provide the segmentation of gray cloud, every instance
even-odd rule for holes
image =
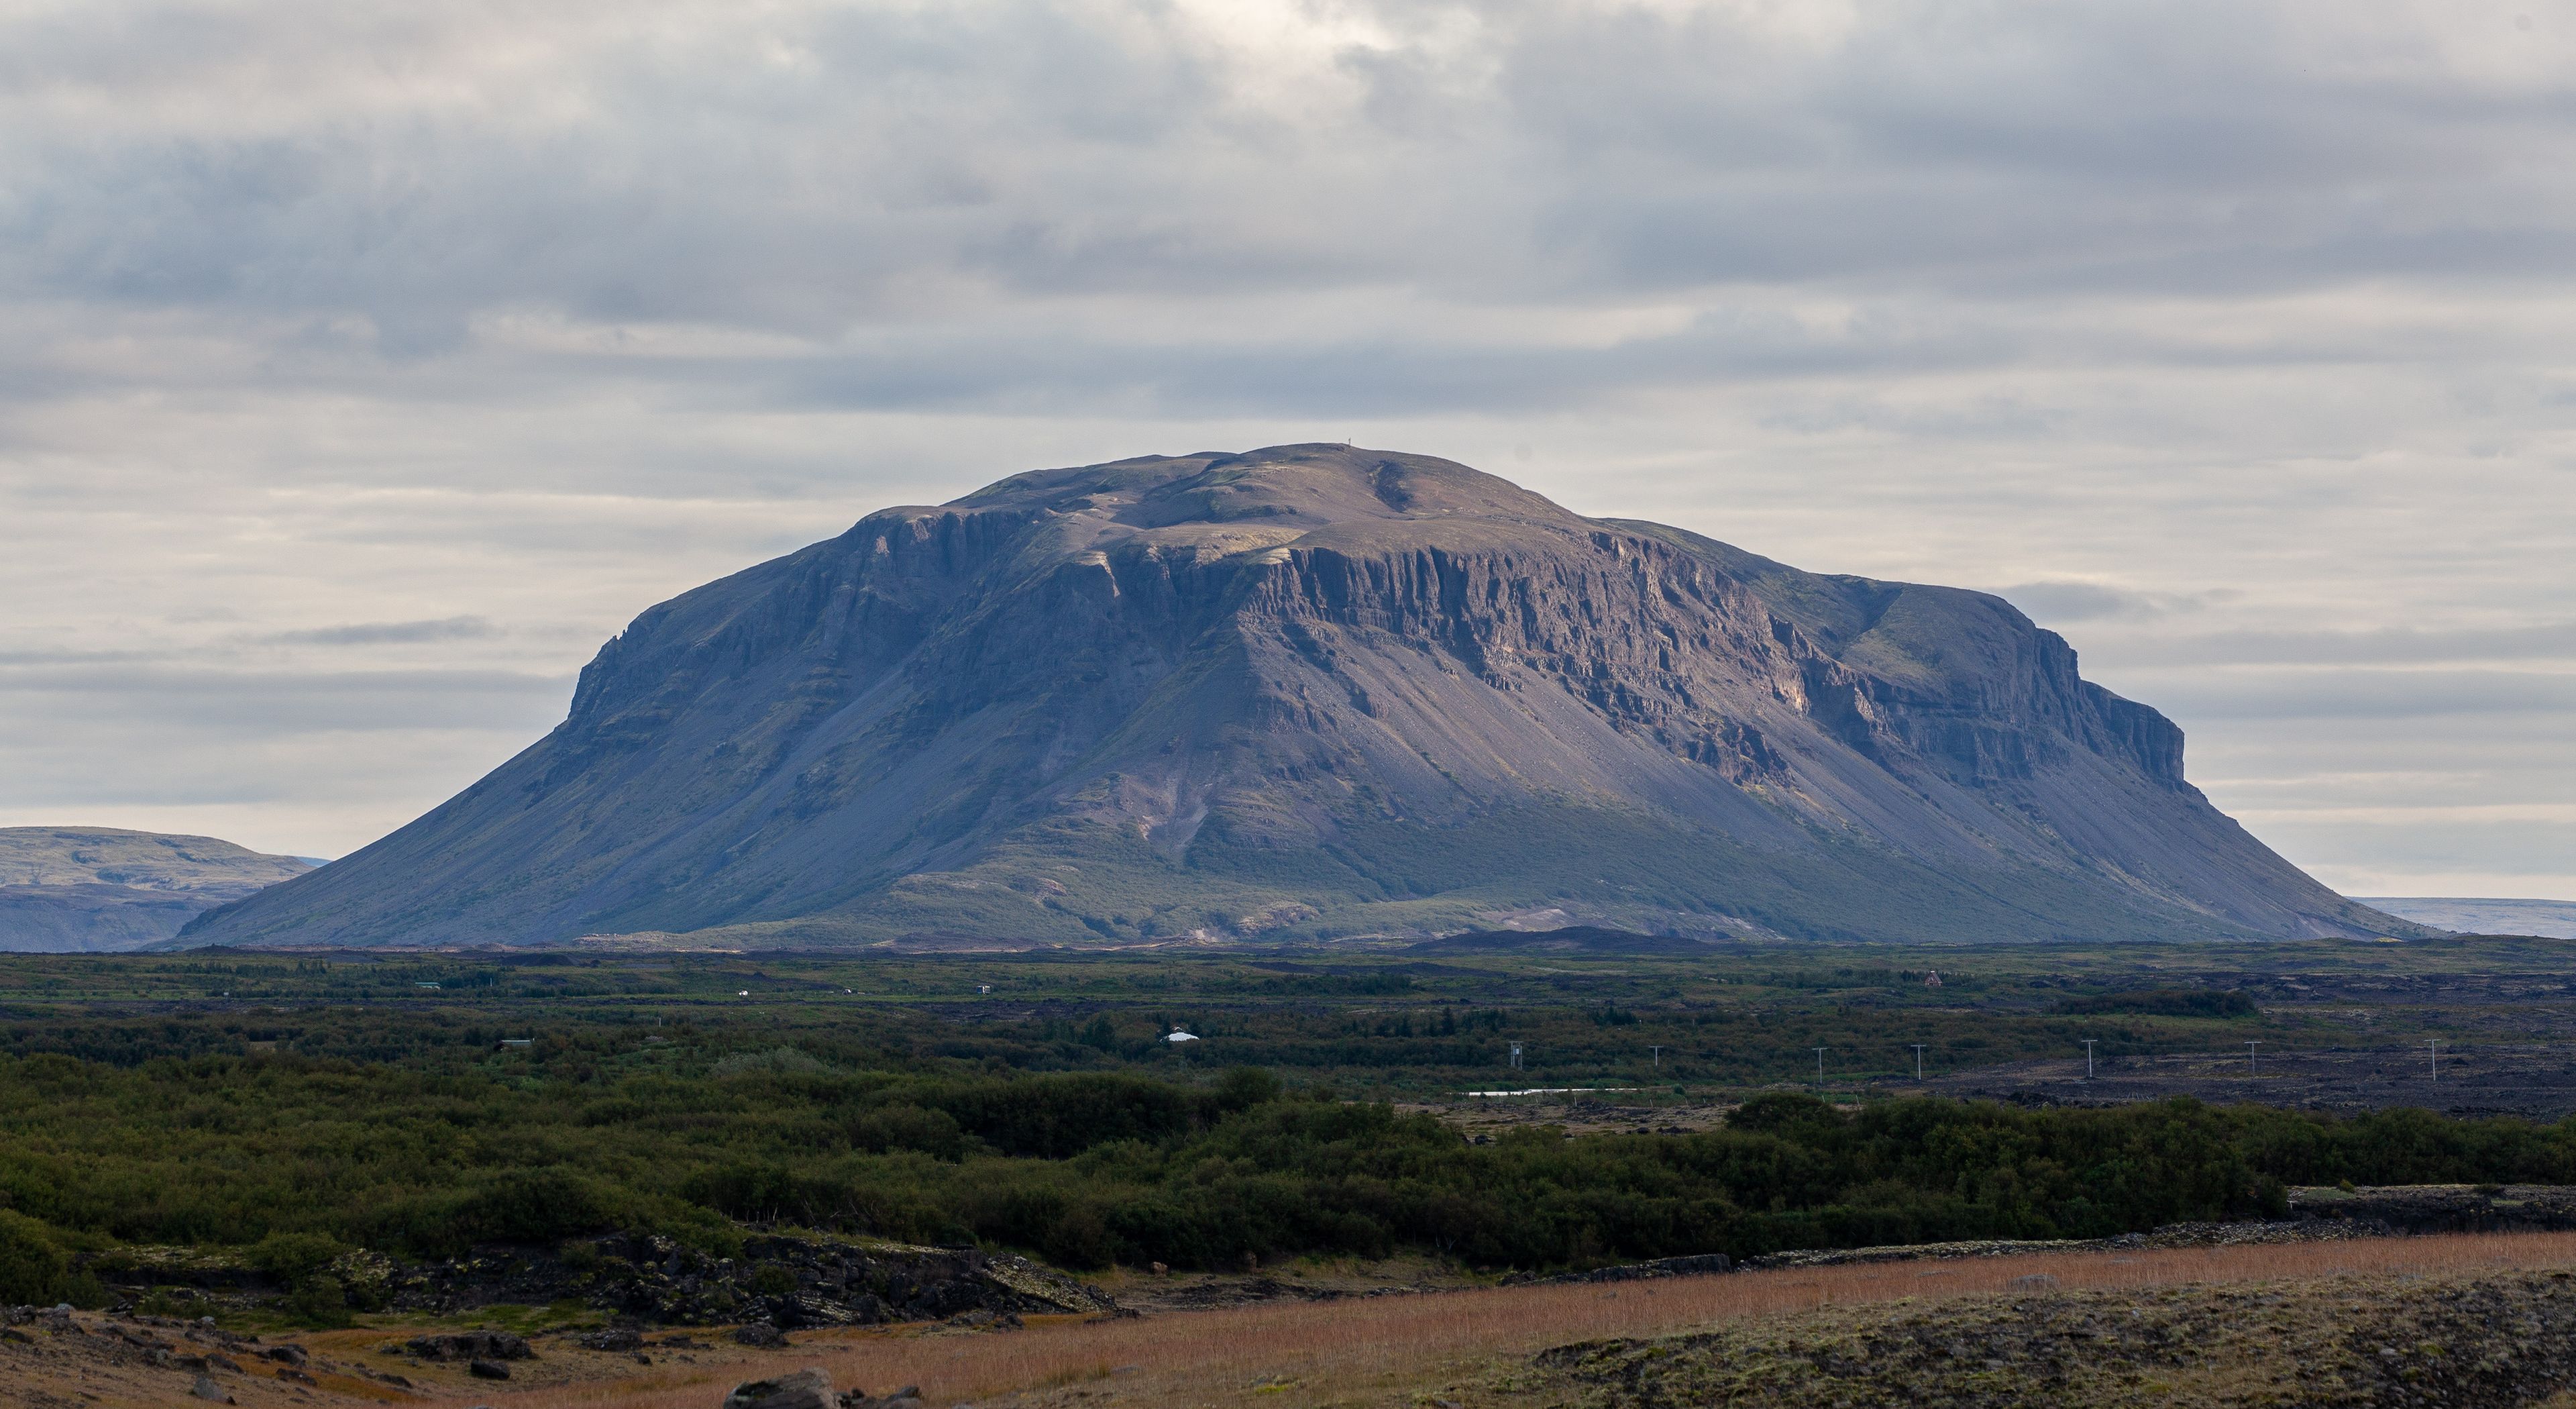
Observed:
[[[0,671],[0,697],[10,697],[20,718],[99,721],[119,717],[143,726],[265,736],[303,730],[376,731],[487,726],[499,711],[532,722],[560,717],[572,679],[485,670],[287,671],[223,670],[173,667],[91,667]]]
[[[479,616],[458,616],[439,619],[392,622],[360,623],[273,633],[262,639],[276,644],[334,646],[400,644],[481,639],[499,634],[499,627]]]
[[[2016,3],[1969,21],[1944,5],[1895,5],[1857,15],[1712,6],[1351,6],[1345,22],[1272,10],[1267,36],[1209,6],[1143,10],[1023,3],[975,7],[739,8],[575,6],[525,27],[470,8],[350,19],[296,4],[229,13],[161,3],[117,8],[125,22],[20,21],[13,30],[17,286],[137,307],[220,307],[359,317],[400,357],[457,350],[489,310],[544,307],[596,322],[707,320],[817,336],[1019,296],[1193,298],[1406,284],[1479,305],[1721,285],[1843,281],[1976,293],[2299,289],[2379,275],[2555,282],[2572,198],[2529,154],[2565,133],[2571,86],[2566,16],[2529,35],[2497,16],[2433,15],[2403,5],[2182,5],[2132,13]],[[411,54],[410,80],[356,81],[384,51]]]
[[[2234,630],[2130,642],[2122,653],[2132,665],[2172,664],[2197,668],[2234,665],[2411,667],[2506,662],[2566,666],[2576,679],[2576,622],[2548,622],[2516,627],[2389,627],[2358,631],[2300,632]],[[2115,608],[2082,614],[2094,617],[2154,615],[2153,606],[2131,609],[2134,594],[2104,593]],[[2060,609],[2057,614],[2070,620],[2084,617]],[[2002,593],[2019,604],[2018,588]],[[2454,672],[2445,678],[2465,680],[2466,676]]]
[[[109,0],[0,18],[0,815],[53,821],[81,799],[280,850],[338,853],[436,801],[552,720],[571,671],[641,606],[897,502],[937,501],[1027,466],[1344,435],[1482,462],[1588,512],[1662,518],[1820,570],[1989,584],[2079,645],[2090,672],[2180,718],[2215,794],[2326,874],[2398,894],[2468,882],[2465,820],[2376,827],[2290,820],[2348,804],[2342,776],[2407,776],[2424,795],[2541,799],[2564,781],[2576,580],[2576,288],[2563,259],[2576,228],[2576,4],[2182,0],[2154,7],[1583,0],[1225,0],[1004,0],[973,6],[574,0],[535,11]]]
[[[2216,601],[2228,600],[2233,594],[2223,591],[2194,594],[2149,593],[2078,580],[2027,583],[1992,589],[2041,623],[2064,621],[2093,621],[2108,618],[2156,618],[2200,609]]]
[[[2558,677],[2473,668],[2440,672],[2324,669],[2298,672],[2264,673],[2245,681],[2206,675],[2170,679],[2154,698],[2176,712],[2211,721],[2250,717],[2277,719],[2377,718],[2434,720],[2452,716],[2533,715],[2562,720],[2576,714],[2576,672]]]

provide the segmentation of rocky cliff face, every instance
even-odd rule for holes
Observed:
[[[83,827],[0,828],[0,952],[73,952],[139,949],[169,938],[200,913],[313,869],[301,859],[263,854],[214,838]]]
[[[591,662],[562,727],[432,814],[329,870],[204,918],[190,942],[538,942],[602,932],[686,933],[725,943],[808,943],[945,933],[1028,939],[1269,938],[1591,922],[1688,934],[1900,938],[2409,933],[2412,927],[2334,896],[2248,836],[2184,781],[2181,733],[2159,715],[2080,679],[2073,650],[1998,599],[1964,591],[1807,574],[1671,527],[1577,517],[1504,481],[1443,460],[1330,446],[1292,446],[1026,473],[945,506],[881,511],[843,535],[649,609]]]

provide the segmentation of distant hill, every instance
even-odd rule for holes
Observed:
[[[16,952],[78,952],[140,949],[170,938],[200,913],[314,869],[305,859],[261,854],[215,838],[86,827],[0,827],[0,950]]]
[[[532,943],[618,932],[729,946],[810,946],[953,934],[1061,942],[1223,941],[1575,926],[1709,937],[2024,939],[2424,934],[2334,894],[2252,838],[2184,779],[2182,732],[2155,711],[2080,679],[2074,651],[1999,598],[1970,591],[1811,574],[1657,523],[1581,517],[1501,479],[1432,457],[1300,444],[1023,473],[938,508],[888,508],[839,536],[651,607],[589,663],[564,724],[452,800],[354,856],[196,921],[186,942],[319,944]]]
[[[2389,914],[2445,930],[2468,933],[2576,939],[2576,902],[2548,900],[2481,898],[2388,897],[2369,899],[2362,902]]]

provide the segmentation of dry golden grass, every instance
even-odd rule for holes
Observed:
[[[1200,1406],[1408,1402],[1435,1397],[1491,1360],[1585,1339],[1659,1334],[1696,1326],[1849,1304],[1963,1297],[2013,1290],[2014,1279],[2046,1274],[2061,1288],[2120,1288],[2303,1279],[2358,1272],[2431,1274],[2576,1266],[2576,1233],[2449,1236],[2114,1253],[2053,1254],[1805,1269],[1606,1285],[1528,1287],[1250,1307],[1117,1321],[1060,1321],[1010,1333],[968,1335],[854,1331],[803,1336],[792,1352],[723,1364],[657,1366],[630,1379],[517,1392],[478,1392],[465,1401],[506,1409],[712,1409],[732,1382],[805,1365],[823,1366],[838,1386],[858,1385],[879,1393],[917,1383],[933,1406],[1033,1392],[1109,1390],[1123,1409],[1196,1409]]]

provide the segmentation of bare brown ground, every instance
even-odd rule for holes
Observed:
[[[690,1346],[649,1345],[650,1367],[545,1337],[539,1360],[517,1362],[509,1384],[470,1381],[456,1368],[415,1366],[374,1349],[405,1332],[391,1326],[291,1337],[314,1353],[317,1385],[292,1385],[264,1361],[217,1377],[245,1409],[347,1409],[391,1402],[520,1409],[713,1409],[732,1384],[808,1365],[824,1367],[837,1385],[883,1393],[917,1383],[933,1408],[1010,1399],[1019,1409],[1283,1409],[1293,1406],[1422,1406],[1484,1402],[1495,1371],[1549,1347],[1603,1337],[1639,1337],[1839,1307],[1944,1301],[2019,1290],[2014,1279],[2047,1275],[2064,1290],[2304,1281],[2350,1273],[2445,1274],[2576,1268],[2576,1232],[2447,1236],[2106,1253],[2064,1253],[1797,1269],[1608,1285],[1540,1286],[1248,1306],[1119,1320],[1031,1317],[1025,1330],[973,1334],[919,1327],[800,1333],[790,1349],[758,1352],[701,1331]],[[107,1336],[50,1337],[40,1330],[31,1344],[0,1344],[0,1405],[191,1406],[188,1375],[83,1356]],[[394,1371],[414,1380],[417,1398],[348,1372],[352,1365]]]
[[[863,1331],[813,1335],[786,1353],[640,1371],[631,1377],[508,1393],[477,1392],[444,1401],[519,1409],[711,1409],[736,1380],[804,1365],[821,1366],[841,1385],[880,1393],[917,1383],[933,1406],[1016,1396],[1028,1405],[1112,1401],[1122,1409],[1204,1409],[1235,1405],[1390,1405],[1468,1400],[1498,1359],[1601,1336],[1639,1336],[1841,1305],[1949,1299],[2011,1290],[2016,1278],[2047,1275],[2067,1290],[2300,1280],[2350,1273],[2450,1273],[2576,1266],[2576,1233],[2453,1236],[2136,1252],[2039,1255],[1793,1270],[1621,1284],[1496,1289],[1304,1304],[1272,1304],[1140,1319],[1032,1325],[1021,1332],[964,1336]]]

